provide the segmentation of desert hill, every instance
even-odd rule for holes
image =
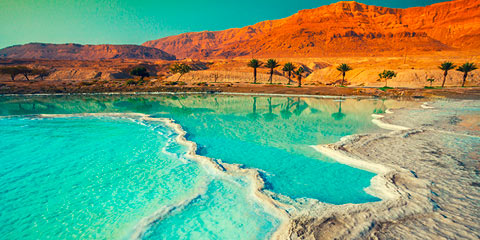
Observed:
[[[0,57],[19,59],[44,59],[67,60],[88,60],[111,59],[152,59],[175,60],[175,56],[158,49],[143,46],[133,45],[91,45],[69,44],[56,44],[34,43],[28,43],[30,44],[12,46],[0,50]]]
[[[351,1],[338,3],[313,9],[303,10],[289,17],[283,19],[261,22],[251,26],[212,32],[208,31],[192,33],[187,33],[146,42],[144,46],[157,48],[175,55],[179,58],[229,58],[245,56],[266,57],[311,57],[334,56],[361,56],[398,55],[451,50],[480,50],[480,0],[456,0],[423,7],[403,9],[396,9],[367,5]]]

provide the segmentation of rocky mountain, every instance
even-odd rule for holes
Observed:
[[[30,44],[12,46],[0,50],[0,57],[20,59],[44,59],[67,60],[88,60],[111,59],[151,59],[176,60],[175,56],[158,49],[149,47],[134,45],[91,45],[69,44],[56,44],[34,43],[28,43]]]
[[[144,46],[157,48],[175,55],[179,58],[227,58],[244,56],[267,57],[309,57],[332,56],[370,56],[426,52],[450,50],[480,50],[480,0],[456,0],[423,7],[403,9],[396,9],[367,5],[351,1],[338,3],[313,9],[304,10],[284,19],[261,22],[251,26],[212,32],[208,31],[192,33],[187,33],[146,42]]]

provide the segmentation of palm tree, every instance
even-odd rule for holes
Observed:
[[[449,70],[455,69],[456,65],[455,65],[451,62],[447,61],[442,63],[441,64],[438,68],[444,71],[444,78],[442,84],[442,86],[441,86],[443,89],[448,73]]]
[[[299,67],[297,71],[294,73],[297,74],[298,86],[299,87],[301,87],[302,74],[305,72],[303,67]]]
[[[473,63],[468,62],[458,67],[456,70],[464,73],[462,85],[462,87],[464,87],[466,80],[468,76],[468,73],[477,69],[478,69],[476,65]]]
[[[265,66],[270,69],[270,74],[269,83],[272,84],[273,78],[274,69],[279,66],[281,65],[274,59],[268,59],[266,64]]]
[[[342,73],[342,79],[341,86],[343,86],[345,78],[346,72],[350,71],[353,69],[350,66],[344,63],[343,63],[339,65],[336,69]]]
[[[256,84],[257,78],[257,68],[261,67],[262,63],[256,59],[252,59],[247,65],[249,67],[253,68],[254,70],[254,82],[252,83]]]
[[[289,62],[284,65],[283,70],[284,72],[288,72],[288,85],[292,84],[291,83],[291,75],[294,70],[295,72],[295,66],[290,62]]]

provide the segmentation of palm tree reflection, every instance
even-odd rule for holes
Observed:
[[[298,116],[301,115],[304,110],[308,108],[308,104],[304,101],[303,101],[298,97],[296,102],[295,104],[296,106],[294,110],[293,111],[294,114]]]
[[[381,106],[377,107],[375,107],[375,109],[373,111],[374,114],[381,114],[385,113],[386,109],[387,109],[385,103],[385,99],[382,99]],[[376,103],[378,103],[377,101]]]
[[[248,114],[247,113],[247,117],[253,120],[255,120],[259,118],[260,116],[261,115],[256,112],[257,110],[256,103],[257,97],[253,97],[252,110],[252,112]]]
[[[334,119],[338,121],[343,119],[346,115],[347,114],[342,113],[342,104],[343,100],[340,100],[339,103],[338,112],[336,112],[331,115]]]
[[[292,106],[291,102],[293,102],[291,98],[287,98],[287,102],[285,106],[280,112],[281,117],[284,119],[289,119],[291,117],[292,113],[291,114],[290,109]]]
[[[273,110],[271,101],[271,97],[267,99],[269,105],[269,109],[268,113],[265,113],[264,116],[265,121],[269,122],[275,119],[278,116],[275,114],[273,114]]]

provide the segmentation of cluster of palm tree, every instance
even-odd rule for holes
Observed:
[[[456,68],[457,66],[451,62],[442,62],[439,68],[444,71],[444,78],[442,84],[442,88],[444,87],[447,76],[449,71],[455,69],[460,72],[464,72],[463,78],[462,87],[464,87],[469,73],[477,69],[477,66],[473,63],[468,62]],[[301,81],[305,70],[302,66],[297,69],[293,63],[289,62],[284,64],[282,69],[284,73],[287,73],[288,79],[288,85],[290,85],[292,81],[292,74],[297,76],[298,87],[301,87]],[[270,69],[269,83],[272,85],[274,70],[281,65],[274,59],[268,59],[265,65],[266,68]],[[338,71],[342,74],[341,86],[344,86],[345,78],[347,72],[354,69],[346,63],[341,63],[343,64],[338,65],[336,69]],[[256,84],[257,82],[257,68],[262,67],[263,63],[256,59],[252,59],[247,65],[253,69],[254,79],[253,83]],[[381,73],[379,73],[380,80],[385,79],[385,86],[387,86],[388,80],[393,78],[397,76],[397,73],[391,70],[385,70]],[[433,82],[432,79],[428,81]]]
[[[462,87],[464,87],[469,73],[479,68],[474,63],[468,62],[467,62],[457,68],[456,70],[465,74],[463,76]],[[444,78],[442,84],[442,88],[444,87],[447,76],[449,71],[454,69],[457,67],[454,63],[447,61],[440,64],[439,69],[443,70],[444,72]]]
[[[455,69],[460,72],[462,72],[465,74],[463,76],[462,87],[464,87],[469,73],[479,68],[473,63],[469,62],[457,67],[454,63],[447,61],[440,64],[439,69],[444,70],[444,78],[441,86],[443,89],[449,71]],[[342,63],[336,69],[342,74],[342,78],[341,85],[343,86],[345,79],[346,72],[353,70],[348,64]],[[393,78],[397,76],[396,72],[389,70],[384,70],[379,76],[380,80],[384,78],[387,87],[388,80]],[[432,77],[427,80],[431,83],[435,80]]]
[[[305,70],[302,66],[297,69],[296,67],[293,63],[289,62],[288,62],[283,65],[282,71],[287,73],[288,75],[288,83],[286,84],[290,85],[292,80],[291,79],[292,75],[296,75],[297,77],[298,83],[298,87],[301,87],[301,81]],[[278,61],[274,59],[268,59],[266,63],[265,62],[265,67],[269,69],[270,76],[269,77],[269,84],[273,84],[273,76],[275,68],[279,67],[280,65]],[[254,79],[253,83],[256,84],[257,82],[257,68],[258,68],[262,67],[263,63],[257,59],[252,59],[248,62],[247,66],[253,68],[253,75]]]

